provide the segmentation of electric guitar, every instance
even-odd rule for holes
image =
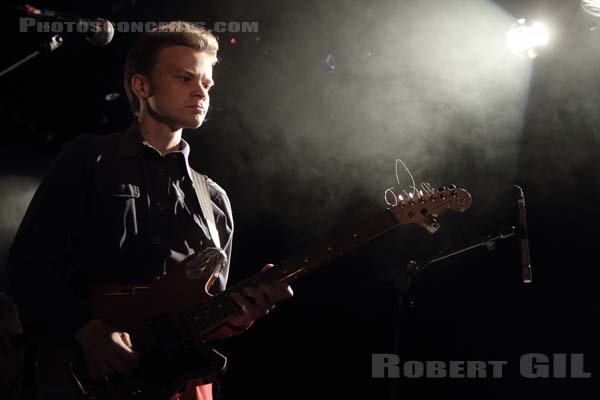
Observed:
[[[218,276],[218,249],[207,249],[187,258],[172,268],[164,277],[149,286],[139,286],[145,290],[114,291],[90,296],[92,313],[117,330],[128,332],[136,349],[141,355],[139,367],[129,377],[116,377],[106,381],[92,381],[88,376],[76,346],[53,343],[41,346],[38,367],[41,387],[73,387],[78,398],[104,400],[128,399],[159,400],[168,399],[187,382],[207,384],[225,369],[227,359],[207,344],[207,337],[226,323],[229,317],[240,311],[229,295],[233,292],[242,293],[246,287],[283,282],[289,284],[310,272],[324,266],[334,259],[350,252],[396,226],[415,223],[433,234],[440,228],[436,218],[447,209],[462,213],[471,206],[471,195],[465,190],[452,186],[441,188],[433,193],[416,193],[383,212],[334,236],[325,242],[293,256],[269,269],[254,275],[213,296],[207,292]]]

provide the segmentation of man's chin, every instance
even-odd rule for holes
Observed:
[[[196,129],[200,127],[204,121],[204,119],[202,116],[201,118],[191,119],[193,120],[186,121],[182,124],[184,129]]]
[[[177,115],[173,114],[169,115],[168,113],[161,114],[154,112],[149,112],[150,116],[155,120],[167,125],[173,130],[182,129],[196,129],[200,127],[204,121],[204,115],[200,114],[190,115]]]

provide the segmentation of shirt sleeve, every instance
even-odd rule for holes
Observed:
[[[225,238],[223,249],[227,255],[227,262],[223,269],[219,275],[219,279],[215,284],[217,293],[225,290],[229,272],[229,268],[231,264],[231,259],[233,240],[234,225],[231,204],[228,196],[224,189],[209,178],[208,179],[208,185],[212,190],[211,199],[214,203],[222,212],[224,217],[224,221],[216,220],[221,238]],[[217,329],[206,337],[207,342],[216,339],[224,339],[244,332],[251,327],[253,323],[251,322],[244,326],[234,326],[227,323]]]
[[[220,212],[215,214],[216,220],[215,220],[221,241],[223,249],[227,256],[227,262],[220,272],[217,280],[210,289],[211,293],[215,294],[225,290],[228,279],[231,262],[233,244],[234,224],[230,200],[223,188],[207,177],[207,181],[211,195],[211,200]]]
[[[83,221],[87,195],[86,191],[91,185],[92,177],[89,159],[92,147],[89,135],[82,135],[67,145],[54,163],[34,195],[16,235],[9,254],[9,278],[13,295],[21,311],[24,321],[37,325],[41,324],[51,334],[70,340],[83,324],[92,319],[89,309],[76,288],[69,280],[71,259],[78,221]]]

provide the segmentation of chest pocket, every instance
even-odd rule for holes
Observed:
[[[107,232],[110,236],[108,239],[122,248],[126,240],[134,237],[138,235],[138,220],[137,209],[140,196],[140,190],[138,186],[131,184],[118,183],[106,179],[96,181],[96,200],[94,205],[97,221]]]

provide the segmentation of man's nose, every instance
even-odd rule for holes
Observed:
[[[200,83],[199,85],[198,83],[194,89],[193,94],[194,97],[203,99],[207,97],[208,95],[208,90]]]

